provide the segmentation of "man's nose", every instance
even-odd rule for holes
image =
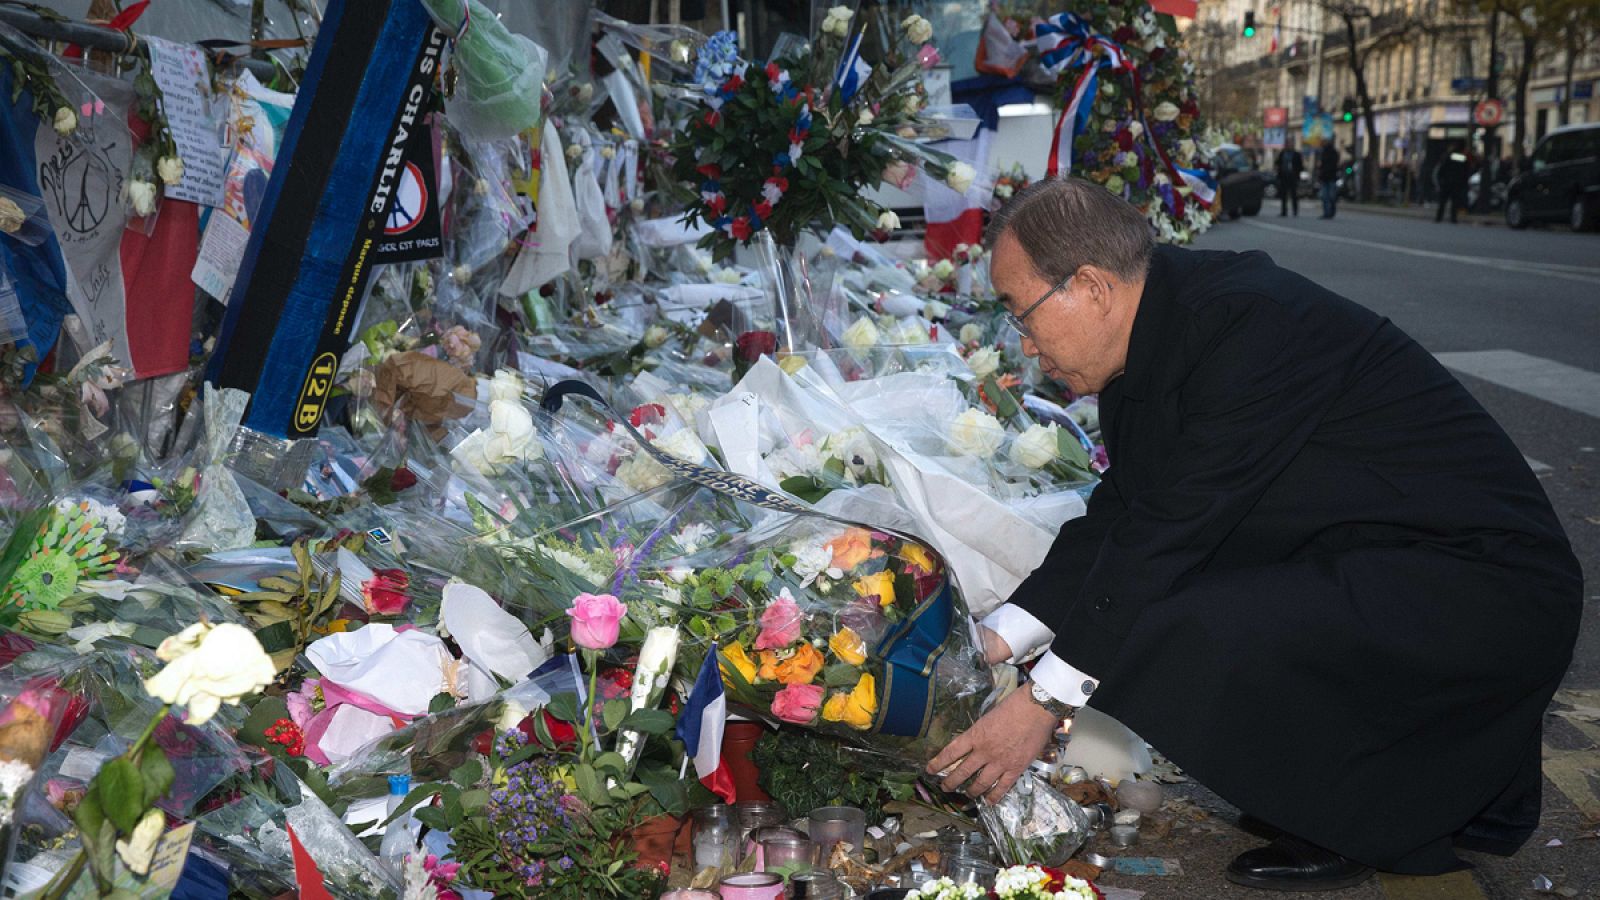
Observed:
[[[1039,356],[1039,348],[1031,336],[1023,336],[1021,340],[1021,345],[1024,355],[1031,358]]]

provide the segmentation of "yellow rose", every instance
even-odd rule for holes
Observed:
[[[823,655],[809,643],[801,643],[798,648],[785,658],[777,651],[767,650],[759,654],[761,665],[757,674],[761,679],[777,681],[784,684],[810,684],[823,667],[825,662]]]
[[[866,730],[870,728],[877,710],[877,699],[875,689],[875,681],[872,675],[864,674],[850,693],[837,692],[829,697],[824,706],[822,716],[826,721],[841,722],[858,730]]]
[[[838,659],[850,665],[859,666],[865,661],[865,643],[859,634],[849,627],[843,627],[830,638],[829,647]]]
[[[728,666],[730,662],[747,684],[754,684],[757,673],[757,666],[748,656],[742,645],[734,644],[729,647],[721,649],[720,653],[722,658],[719,662],[719,669],[726,685],[730,688],[737,688],[729,673]]]
[[[895,602],[894,574],[886,569],[878,573],[862,577],[855,582],[854,589],[859,596],[865,598],[876,596],[881,607],[889,607]]]
[[[903,561],[923,574],[931,574],[936,571],[933,557],[927,549],[918,544],[907,542],[902,544],[900,556]]]

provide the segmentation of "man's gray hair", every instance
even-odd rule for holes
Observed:
[[[1093,265],[1106,270],[1129,282],[1145,278],[1154,248],[1153,229],[1138,209],[1099,185],[1083,179],[1069,177],[1037,181],[1017,192],[992,218],[983,241],[991,253],[1002,234],[1009,232],[1017,239],[1039,278],[1052,283],[1064,280],[1084,265]]]

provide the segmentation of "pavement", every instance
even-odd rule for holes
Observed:
[[[1600,236],[1551,227],[1519,231],[1434,224],[1426,211],[1374,211],[1343,205],[1334,220],[1319,220],[1315,212],[1285,219],[1269,214],[1219,224],[1194,243],[1202,249],[1264,250],[1279,262],[1392,319],[1454,371],[1519,445],[1551,497],[1585,570],[1585,612],[1574,662],[1546,721],[1544,814],[1541,828],[1518,855],[1507,859],[1463,852],[1472,869],[1432,879],[1381,875],[1356,888],[1321,895],[1332,900],[1497,900],[1600,896]],[[1145,900],[1252,899],[1273,895],[1229,885],[1221,874],[1231,857],[1264,842],[1238,827],[1239,812],[1198,783],[1171,784],[1163,810],[1133,848],[1100,853],[1177,861],[1181,875],[1102,875],[1103,886],[1141,893]],[[1374,808],[1373,816],[1404,816],[1404,809]]]

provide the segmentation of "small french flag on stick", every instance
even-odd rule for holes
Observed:
[[[676,732],[692,759],[699,781],[727,803],[734,803],[736,798],[732,774],[722,759],[721,750],[727,715],[727,703],[719,668],[719,655],[717,645],[712,643],[690,695],[679,715]]]

